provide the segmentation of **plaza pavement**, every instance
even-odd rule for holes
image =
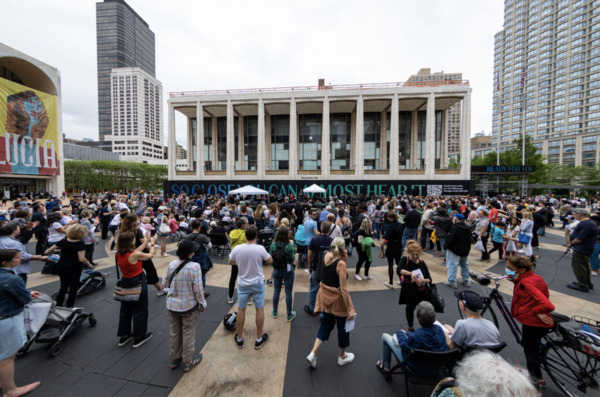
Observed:
[[[112,299],[112,291],[116,282],[114,254],[108,254],[109,245],[104,241],[96,247],[95,257],[101,271],[111,271],[106,289],[88,294],[78,299],[77,305],[96,316],[99,325],[91,327],[86,323],[66,339],[63,352],[54,359],[46,355],[50,346],[34,343],[27,354],[16,360],[16,379],[19,385],[41,379],[43,385],[30,396],[234,396],[405,396],[404,381],[400,375],[387,383],[374,367],[381,354],[381,336],[383,332],[392,333],[401,328],[407,329],[404,306],[398,306],[399,286],[391,290],[384,286],[387,276],[387,261],[377,257],[378,249],[374,249],[374,261],[370,273],[374,278],[368,281],[358,281],[353,277],[357,256],[350,257],[348,284],[357,314],[356,329],[350,334],[351,344],[347,350],[356,354],[355,362],[344,367],[337,366],[337,337],[335,331],[320,351],[317,368],[311,369],[305,359],[313,345],[319,326],[319,319],[308,316],[302,308],[308,301],[308,276],[301,270],[296,272],[294,287],[294,308],[297,318],[289,324],[283,315],[276,319],[272,318],[272,288],[267,287],[264,332],[269,334],[269,342],[259,350],[253,349],[252,339],[255,333],[254,308],[248,307],[245,331],[245,347],[239,350],[233,341],[234,331],[226,331],[220,322],[227,313],[237,310],[237,306],[227,304],[227,289],[230,272],[226,255],[223,260],[213,255],[214,268],[207,274],[208,309],[199,316],[196,337],[196,350],[203,353],[203,361],[188,374],[169,370],[168,320],[164,297],[157,297],[153,286],[149,286],[149,311],[148,331],[153,332],[153,338],[139,349],[132,349],[131,344],[118,348],[116,332],[120,304]],[[598,291],[586,294],[567,289],[566,284],[574,281],[569,254],[557,263],[553,263],[565,253],[563,231],[548,228],[546,237],[540,237],[538,272],[550,286],[550,298],[560,314],[599,318]],[[443,323],[454,324],[459,317],[453,290],[440,284],[446,277],[446,269],[432,251],[426,251],[421,257],[427,264],[440,293],[446,301],[446,311],[437,318]],[[42,262],[34,262],[27,288],[51,294],[58,290],[58,277],[39,274]],[[515,364],[525,365],[522,349],[516,342],[497,310],[501,334],[508,347],[500,354]],[[497,263],[497,253],[491,262],[477,262],[480,252],[472,251],[469,258],[471,270],[503,272],[505,264]],[[157,256],[153,260],[161,277],[175,256],[163,258]],[[432,388],[411,386],[411,396],[428,396]],[[543,396],[561,396],[548,376],[548,386]],[[512,283],[503,281],[501,289],[509,301],[512,292]],[[279,306],[280,313],[285,313],[285,295],[282,290]],[[177,243],[168,242],[167,252],[175,253]],[[471,289],[481,293],[481,287],[472,283]],[[266,265],[264,272],[268,278],[272,268]],[[33,240],[27,246],[31,253],[34,245]]]

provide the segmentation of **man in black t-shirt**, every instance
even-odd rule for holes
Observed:
[[[286,196],[284,199],[284,203],[281,206],[281,211],[286,210],[291,217],[293,208],[293,206],[294,205],[289,202],[289,197]]]
[[[522,211],[526,208],[523,204],[522,200],[516,200],[516,202],[517,206],[515,211],[518,219],[522,219],[523,218]]]

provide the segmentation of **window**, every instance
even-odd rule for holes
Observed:
[[[321,170],[322,119],[322,114],[303,114],[299,116],[299,170]]]
[[[290,115],[273,115],[271,118],[271,170],[289,170],[289,137]]]
[[[351,129],[351,113],[332,113],[330,116],[330,129],[331,161],[331,169],[333,170],[350,169],[350,161]],[[410,133],[410,117],[409,119],[409,135]],[[388,121],[392,118],[388,116]],[[403,112],[407,114],[411,112]]]

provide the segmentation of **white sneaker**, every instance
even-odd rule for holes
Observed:
[[[167,257],[171,255],[172,254],[165,253],[165,254],[161,256],[163,257]]]
[[[342,358],[338,356],[338,365],[343,366],[348,364],[354,361],[355,356],[352,353],[346,352],[346,356],[343,360]]]
[[[355,274],[355,278],[359,281],[362,281],[362,279],[360,275],[359,274]]]
[[[385,286],[391,289],[395,288],[392,286],[394,285],[388,282],[385,282]]]
[[[363,279],[366,280],[370,280],[374,278],[371,276],[364,276]]]
[[[592,270],[591,273],[592,276],[598,276],[598,271],[596,271]]]
[[[228,304],[233,304],[234,302],[234,298],[232,297],[228,297]]]
[[[157,296],[160,296],[158,297],[168,294],[169,290],[168,288],[163,288],[163,289],[157,292]]]
[[[401,281],[397,281],[396,284],[398,285],[402,285]]]
[[[307,359],[308,363],[313,367],[311,368],[316,368],[317,360],[317,355],[316,357],[312,351],[311,352],[307,357]]]
[[[249,305],[253,305],[254,301],[252,295],[249,299],[248,304]]]
[[[108,253],[112,254],[115,254],[119,251],[113,250]]]
[[[308,269],[304,269],[304,272],[309,275],[310,275],[310,271]]]

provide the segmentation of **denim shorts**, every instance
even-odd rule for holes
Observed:
[[[0,320],[0,332],[3,336],[0,339],[0,361],[3,361],[11,357],[17,353],[20,348],[24,345],[27,340],[24,324],[24,312],[22,312],[18,315],[13,317]]]
[[[159,237],[168,237],[170,234],[171,233],[159,233]]]
[[[255,306],[258,310],[264,306],[265,292],[265,283],[264,279],[260,282],[252,285],[244,286],[240,286],[238,283],[238,308],[245,309],[247,305],[251,294],[253,297]]]

